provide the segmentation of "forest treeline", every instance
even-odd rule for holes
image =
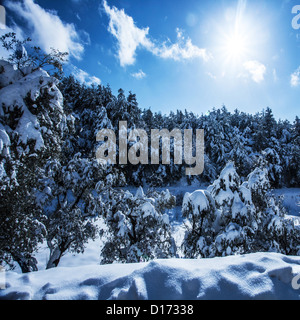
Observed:
[[[72,75],[61,80],[59,87],[64,97],[64,108],[66,112],[74,121],[74,135],[69,141],[68,147],[69,151],[74,153],[79,152],[87,156],[94,156],[96,145],[95,138],[98,131],[104,128],[119,131],[119,121],[127,121],[129,130],[137,128],[146,130],[150,137],[151,129],[166,129],[170,131],[174,129],[194,129],[205,129],[205,168],[202,175],[195,177],[185,177],[185,165],[174,165],[174,159],[171,155],[171,165],[127,165],[119,168],[125,173],[127,183],[138,186],[143,182],[154,187],[170,185],[184,179],[190,184],[194,178],[200,182],[211,183],[215,180],[229,160],[234,161],[239,175],[246,178],[255,167],[265,167],[268,171],[272,188],[291,187],[299,187],[300,183],[300,120],[297,115],[293,124],[286,120],[276,120],[270,107],[254,115],[235,110],[232,114],[225,106],[219,109],[213,109],[205,114],[201,114],[201,106],[199,106],[199,115],[191,112],[179,110],[165,114],[158,112],[152,112],[151,108],[143,109],[139,107],[136,95],[131,92],[126,96],[124,90],[120,89],[116,97],[109,86],[95,86],[89,87],[79,82]],[[171,146],[171,154],[175,147]]]

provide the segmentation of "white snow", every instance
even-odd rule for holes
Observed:
[[[68,253],[62,258],[58,268],[44,271],[49,255],[49,249],[44,246],[36,257],[39,262],[38,267],[40,271],[24,275],[18,270],[6,272],[6,290],[0,290],[0,299],[23,299],[74,300],[88,299],[92,300],[119,299],[179,300],[210,299],[291,299],[300,300],[300,290],[293,290],[292,281],[300,272],[300,257],[295,257],[272,253],[258,253],[246,255],[194,260],[182,259],[156,260],[149,263],[100,265],[101,253],[105,239],[98,238],[94,241],[89,241],[84,254],[75,255]],[[181,215],[181,209],[176,207],[169,215],[176,244],[179,250],[178,256],[182,257],[180,246],[184,237],[185,229]],[[276,195],[283,194],[287,196],[288,203],[296,206],[300,189],[292,190],[277,190]],[[192,193],[200,187],[177,186],[174,193],[181,194],[188,191]],[[226,235],[233,238],[238,230],[231,228]],[[200,200],[204,194],[202,190],[198,194],[199,205],[205,205],[205,201]],[[105,223],[101,219],[96,223],[101,229],[105,229]],[[167,220],[166,215],[162,218]]]
[[[141,199],[145,197],[144,192],[142,187],[139,187],[136,192],[135,197],[138,199],[142,198]]]
[[[23,77],[22,76],[21,72],[16,70],[11,64],[3,60],[0,60],[0,87],[5,87],[12,83],[21,79]]]
[[[267,179],[267,170],[265,169],[261,169],[257,168],[249,175],[248,180],[246,184],[250,190],[258,188],[258,186],[265,186],[269,185],[269,181]]]
[[[33,71],[29,68],[24,69],[26,75],[22,76],[19,70],[15,70],[13,66],[4,61],[0,60],[0,86],[1,90],[0,95],[0,99],[1,103],[0,108],[0,115],[4,115],[3,107],[13,110],[14,108],[19,109],[22,114],[15,132],[19,137],[19,142],[21,142],[25,145],[31,140],[36,141],[35,150],[39,150],[44,147],[44,143],[41,131],[46,128],[40,128],[40,126],[36,116],[29,111],[25,103],[25,99],[29,95],[34,102],[41,94],[41,88],[48,89],[48,94],[52,97],[48,108],[56,109],[62,113],[63,98],[61,93],[56,86],[54,78],[50,77],[47,72],[41,69],[31,72]],[[0,133],[0,153],[4,146],[9,144],[8,137],[4,136],[5,131],[2,125],[0,129],[3,133]]]
[[[27,107],[24,111],[23,115],[19,121],[18,128],[17,126],[16,131],[20,133],[20,140],[25,146],[31,140],[35,140],[36,142],[35,146],[35,150],[41,150],[44,146],[44,141],[41,134],[39,130],[39,125],[36,116],[35,116],[28,111]]]
[[[197,190],[190,194],[191,193],[186,193],[184,197],[182,206],[184,211],[184,208],[188,208],[190,205],[192,208],[194,216],[195,215],[200,215],[202,211],[206,211],[208,210],[210,206],[209,202],[207,198],[208,194],[207,191],[203,190]]]
[[[288,213],[288,215],[295,216],[299,217],[300,220],[300,189],[298,188],[291,188],[287,189],[279,189],[274,191],[275,196],[283,196],[283,204],[286,209]]]
[[[141,210],[143,213],[143,217],[144,219],[148,217],[149,216],[157,217],[157,213],[154,207],[151,203],[147,202],[142,205]]]
[[[170,222],[169,217],[167,214],[163,214],[162,216],[162,220],[164,224],[169,225]]]
[[[61,267],[54,269],[23,275],[12,272],[6,272],[6,290],[0,290],[0,299],[65,300],[81,300],[85,299],[94,300],[136,300],[140,299],[149,300],[185,300],[208,299],[215,300],[219,299],[234,300],[241,299],[245,300],[252,299],[300,299],[300,290],[293,289],[292,284],[293,279],[300,273],[300,257],[289,257],[273,253],[257,253],[247,255],[208,259],[192,260],[176,259],[158,260],[147,263],[133,264],[93,265],[69,268]]]
[[[11,143],[10,140],[10,139],[5,129],[1,123],[0,124],[0,154],[7,152],[8,152],[8,150],[6,151],[7,147],[9,147]]]

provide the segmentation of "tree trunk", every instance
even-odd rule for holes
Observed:
[[[36,259],[32,257],[29,259],[27,259],[21,255],[18,254],[13,256],[13,259],[17,262],[21,269],[22,273],[28,273],[38,271],[37,262],[37,260]]]
[[[50,253],[50,257],[48,262],[47,265],[46,269],[56,268],[58,265],[63,254],[63,253],[59,247],[58,246]]]
[[[71,241],[69,240],[63,240],[60,245],[56,246],[53,250],[50,245],[50,256],[46,269],[49,269],[57,267],[59,263],[61,258],[64,254],[69,248],[71,244]]]

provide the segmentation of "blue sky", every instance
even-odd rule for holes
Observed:
[[[15,1],[5,0],[4,4],[7,10],[7,30],[14,30],[22,37],[29,36],[46,51],[53,47],[70,53],[69,63],[65,67],[66,73],[73,73],[81,82],[109,84],[115,94],[119,88],[136,93],[140,107],[168,113],[172,110],[185,109],[201,114],[225,104],[230,111],[237,109],[250,113],[260,112],[267,107],[271,107],[276,118],[292,120],[299,114],[300,98],[300,32],[297,13],[292,13],[292,9],[300,4],[300,0],[201,0],[64,0],[23,0]]]

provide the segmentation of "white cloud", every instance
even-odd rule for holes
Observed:
[[[105,13],[109,16],[109,24],[108,31],[118,40],[118,56],[121,66],[131,65],[135,63],[136,52],[138,48],[142,48],[161,58],[168,59],[172,59],[176,61],[197,58],[201,58],[206,61],[209,59],[209,55],[206,49],[199,48],[193,44],[190,38],[185,39],[181,30],[177,29],[177,42],[173,44],[169,42],[165,42],[160,44],[149,39],[149,28],[138,28],[135,24],[133,18],[127,15],[123,9],[120,10],[113,6],[112,8],[108,5],[106,0],[104,0],[103,5]]]
[[[138,71],[140,72],[132,73],[131,76],[133,77],[139,80],[140,80],[146,77],[146,74],[141,70]]]
[[[99,85],[101,84],[101,81],[98,77],[94,76],[90,76],[89,78],[88,76],[88,80],[87,84],[90,85],[92,84]]]
[[[209,60],[210,56],[206,49],[200,48],[192,44],[192,42],[190,38],[185,39],[181,30],[177,28],[176,30],[177,36],[177,42],[169,45],[165,43],[159,48],[156,48],[154,51],[157,55],[163,58],[168,58],[172,59],[176,61],[182,60],[186,60],[194,58],[201,58],[205,61]]]
[[[292,74],[291,75],[290,83],[292,87],[296,87],[300,86],[300,67]]]
[[[24,0],[23,3],[19,2],[14,2],[8,1],[6,5],[20,16],[25,19],[31,30],[31,37],[44,51],[48,53],[54,48],[64,52],[68,52],[69,54],[77,59],[81,59],[84,49],[81,39],[75,28],[74,24],[64,23],[54,11],[47,11],[41,7],[32,0]]]
[[[266,66],[259,62],[255,60],[251,60],[244,63],[243,65],[246,70],[250,75],[253,81],[257,83],[259,83],[263,81],[267,68],[266,70]]]
[[[84,83],[88,86],[91,86],[92,84],[99,85],[101,84],[101,80],[98,77],[89,75],[87,72],[73,65],[71,66],[72,70],[72,73],[73,75],[79,82]]]
[[[138,47],[143,47],[149,50],[153,49],[153,44],[147,37],[150,28],[141,29],[136,26],[132,18],[125,13],[124,10],[119,10],[115,7],[110,8],[105,0],[104,0],[103,5],[105,11],[110,18],[108,31],[118,40],[119,49],[118,54],[121,66],[132,65],[135,61],[135,57],[136,51]]]

